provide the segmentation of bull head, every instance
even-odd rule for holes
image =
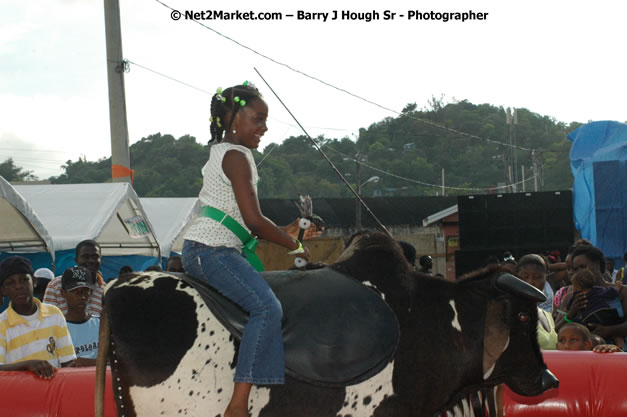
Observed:
[[[490,378],[499,360],[508,348],[511,342],[515,344],[514,352],[510,352],[510,357],[506,362],[511,366],[515,355],[528,365],[523,368],[518,368],[506,381],[507,385],[515,392],[521,395],[536,395],[548,389],[557,387],[559,382],[545,366],[536,341],[535,320],[529,320],[529,316],[536,317],[535,304],[546,300],[545,295],[533,286],[508,273],[503,273],[496,278],[495,285],[499,290],[514,296],[505,300],[493,300],[488,303],[484,339],[483,370],[485,379]],[[512,314],[519,309],[515,306],[523,307],[523,310],[534,311],[533,314],[519,314],[519,330],[529,328],[523,332],[517,331],[512,333],[512,327],[515,321],[510,321]],[[529,310],[530,307],[515,301],[517,297],[533,302],[533,310]],[[510,337],[513,333],[518,340],[510,341]],[[521,338],[521,333],[527,334],[530,338],[525,337]],[[525,347],[527,341],[532,344]],[[527,316],[527,320],[522,319]]]
[[[507,292],[513,295],[518,295],[532,300],[538,302],[546,301],[546,296],[536,288],[516,277],[508,273],[502,273],[496,280],[496,287],[505,292]]]

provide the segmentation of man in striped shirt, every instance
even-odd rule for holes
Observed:
[[[93,240],[82,240],[76,247],[75,262],[77,266],[81,266],[87,268],[97,279],[97,287],[92,293],[87,308],[87,313],[94,316],[100,316],[102,311],[102,302],[104,281],[99,271],[101,263],[101,249],[98,243]],[[46,289],[43,301],[44,303],[53,305],[59,308],[64,315],[68,312],[67,302],[62,293],[62,276],[58,276],[51,281]]]
[[[5,259],[0,265],[0,291],[10,299],[9,308],[0,314],[0,370],[28,370],[45,379],[50,379],[54,374],[55,368],[72,365],[76,358],[72,342],[65,319],[58,308],[42,303],[33,296],[33,269],[29,259],[18,256]]]

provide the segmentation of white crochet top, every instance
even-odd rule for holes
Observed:
[[[209,159],[202,169],[203,179],[203,185],[198,197],[202,206],[211,206],[221,210],[235,219],[248,231],[236,201],[232,185],[222,168],[222,161],[227,151],[234,150],[242,152],[246,157],[251,167],[253,184],[256,192],[259,179],[252,152],[244,146],[223,142],[211,146]],[[198,217],[186,232],[185,239],[199,242],[212,247],[223,246],[232,247],[241,251],[242,241],[223,225],[215,220],[205,217]]]

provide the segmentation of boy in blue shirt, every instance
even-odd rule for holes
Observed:
[[[68,311],[65,316],[74,347],[77,358],[74,366],[95,366],[98,349],[98,341],[100,318],[90,315],[87,311],[87,307],[93,290],[97,288],[96,280],[92,273],[84,267],[76,266],[65,271],[62,277],[62,288],[61,293],[66,300],[68,307]]]

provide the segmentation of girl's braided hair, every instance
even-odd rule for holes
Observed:
[[[244,84],[231,87],[224,90],[218,89],[216,93],[212,97],[210,110],[211,114],[210,122],[210,127],[211,139],[209,143],[215,142],[220,143],[224,137],[224,132],[230,129],[237,112],[248,103],[255,99],[263,99],[262,95],[256,87],[250,83],[246,82]],[[230,112],[229,120],[225,119]]]

